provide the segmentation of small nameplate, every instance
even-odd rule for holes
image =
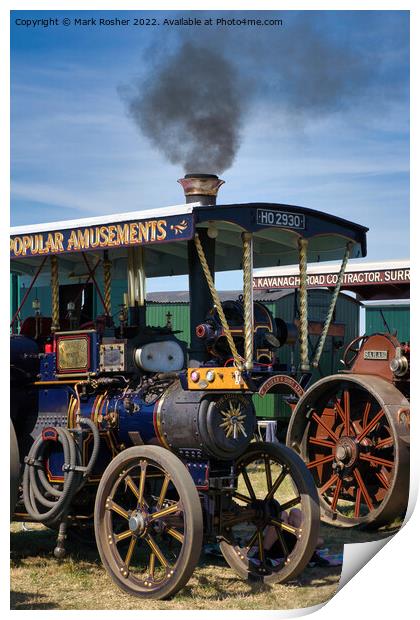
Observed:
[[[379,350],[365,350],[364,353],[364,359],[367,360],[387,360],[388,358],[388,351],[384,350],[385,351]]]
[[[57,370],[59,373],[67,371],[72,372],[87,372],[89,368],[89,335],[81,335],[73,337],[57,336]]]

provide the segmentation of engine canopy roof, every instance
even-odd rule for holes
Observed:
[[[110,259],[114,262],[114,275],[125,275],[127,258],[127,247],[142,245],[145,249],[145,268],[147,277],[188,274],[187,243],[199,228],[210,228],[212,234],[217,235],[216,250],[216,271],[238,270],[242,268],[242,246],[241,233],[245,231],[254,233],[254,268],[296,264],[298,257],[298,238],[308,239],[308,262],[330,261],[342,258],[347,242],[353,242],[350,258],[359,258],[366,255],[366,227],[329,214],[293,205],[270,203],[254,203],[205,206],[195,203],[169,207],[88,218],[16,227],[11,229],[10,250],[13,271],[30,274],[36,270],[45,256],[59,255],[60,274],[76,277],[86,275],[81,252],[94,259],[94,255],[108,250]]]

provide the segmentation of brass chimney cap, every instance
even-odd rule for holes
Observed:
[[[216,175],[206,174],[187,174],[184,178],[178,179],[178,183],[180,183],[183,188],[185,196],[192,196],[196,195],[201,196],[217,196],[218,190],[225,182]]]

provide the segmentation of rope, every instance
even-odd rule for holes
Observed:
[[[59,331],[60,327],[59,322],[59,284],[58,263],[58,258],[54,255],[50,257],[51,265],[51,281],[52,303],[52,323],[51,330],[54,334],[54,332]]]
[[[213,280],[202,246],[199,236],[196,232],[194,239],[195,244],[200,261],[214,305],[217,311],[226,337],[231,351],[234,362],[238,369],[242,369],[243,366],[227,322],[220,299],[215,288]]]
[[[322,331],[320,336],[312,363],[313,367],[318,368],[320,357],[322,353],[325,342],[332,319],[341,286],[343,281],[345,270],[346,269],[352,246],[352,242],[347,242],[346,248],[335,288],[331,300],[329,308]]]
[[[251,233],[246,232],[242,233],[243,247],[243,285],[244,323],[244,346],[245,368],[252,371],[253,365],[253,343],[254,327],[253,304],[252,274],[253,268],[253,238]]]
[[[111,262],[108,257],[108,256],[106,251],[103,263],[104,285],[104,294],[105,312],[109,317],[111,314]]]
[[[307,256],[308,240],[301,238],[298,239],[299,254],[300,294],[299,297],[299,315],[300,319],[299,324],[300,348],[300,357],[301,361],[300,366],[301,370],[308,371],[310,367],[309,365],[308,348],[308,314],[307,291]]]

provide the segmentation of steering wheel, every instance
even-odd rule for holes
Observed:
[[[342,360],[341,360],[347,368],[350,368],[353,364],[357,357],[361,348],[368,338],[366,334],[358,337],[351,341],[345,350]]]

